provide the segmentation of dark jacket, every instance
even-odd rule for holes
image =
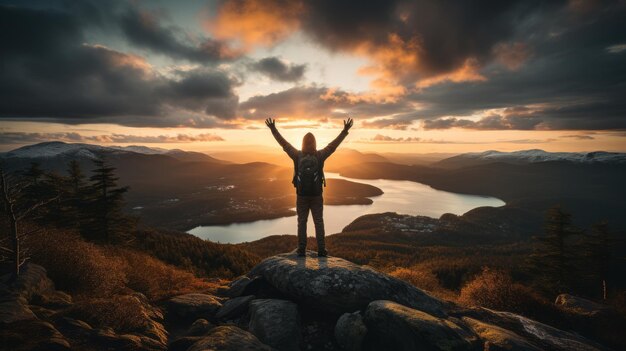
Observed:
[[[296,177],[299,157],[303,154],[302,151],[298,150],[285,140],[275,127],[271,129],[271,130],[274,137],[283,149],[294,162],[294,174],[292,182],[296,187]],[[331,142],[327,146],[321,150],[316,151],[316,157],[318,158],[320,166],[320,170],[325,183],[324,173],[323,172],[324,162],[328,157],[334,153],[337,148],[349,133],[345,130],[341,130],[343,131]]]

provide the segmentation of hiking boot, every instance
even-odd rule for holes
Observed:
[[[328,255],[328,254],[327,250],[323,249],[324,250],[318,251],[318,257],[327,257]]]

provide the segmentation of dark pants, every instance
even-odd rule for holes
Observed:
[[[307,243],[307,222],[309,214],[309,210],[312,214],[315,227],[318,250],[321,252],[325,250],[325,234],[323,218],[323,195],[315,196],[302,196],[298,195],[297,198],[296,206],[298,221],[298,251],[302,252],[305,251]]]

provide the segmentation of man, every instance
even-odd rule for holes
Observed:
[[[265,122],[280,145],[294,163],[294,174],[292,182],[296,189],[297,197],[296,206],[298,221],[298,246],[297,250],[298,256],[305,256],[307,241],[307,223],[309,210],[312,214],[315,228],[319,257],[327,257],[327,251],[325,247],[325,234],[323,218],[323,188],[326,184],[323,170],[324,162],[336,149],[345,138],[354,121],[350,118],[344,121],[344,128],[337,138],[336,138],[322,150],[316,150],[316,140],[313,134],[309,132],[303,137],[302,150],[297,150],[281,136],[275,125],[275,120],[268,118]]]

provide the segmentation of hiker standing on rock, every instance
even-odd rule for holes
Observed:
[[[317,150],[315,136],[309,132],[304,136],[301,151],[295,148],[281,136],[275,125],[275,120],[268,118],[265,122],[270,129],[273,135],[282,148],[294,162],[294,174],[292,182],[296,189],[297,197],[296,205],[298,225],[298,256],[305,256],[307,241],[307,223],[309,211],[312,213],[318,248],[318,256],[327,257],[327,252],[325,248],[325,232],[323,218],[323,188],[326,184],[323,170],[324,162],[336,149],[345,138],[354,121],[350,118],[344,121],[344,128],[338,137],[321,150]]]

